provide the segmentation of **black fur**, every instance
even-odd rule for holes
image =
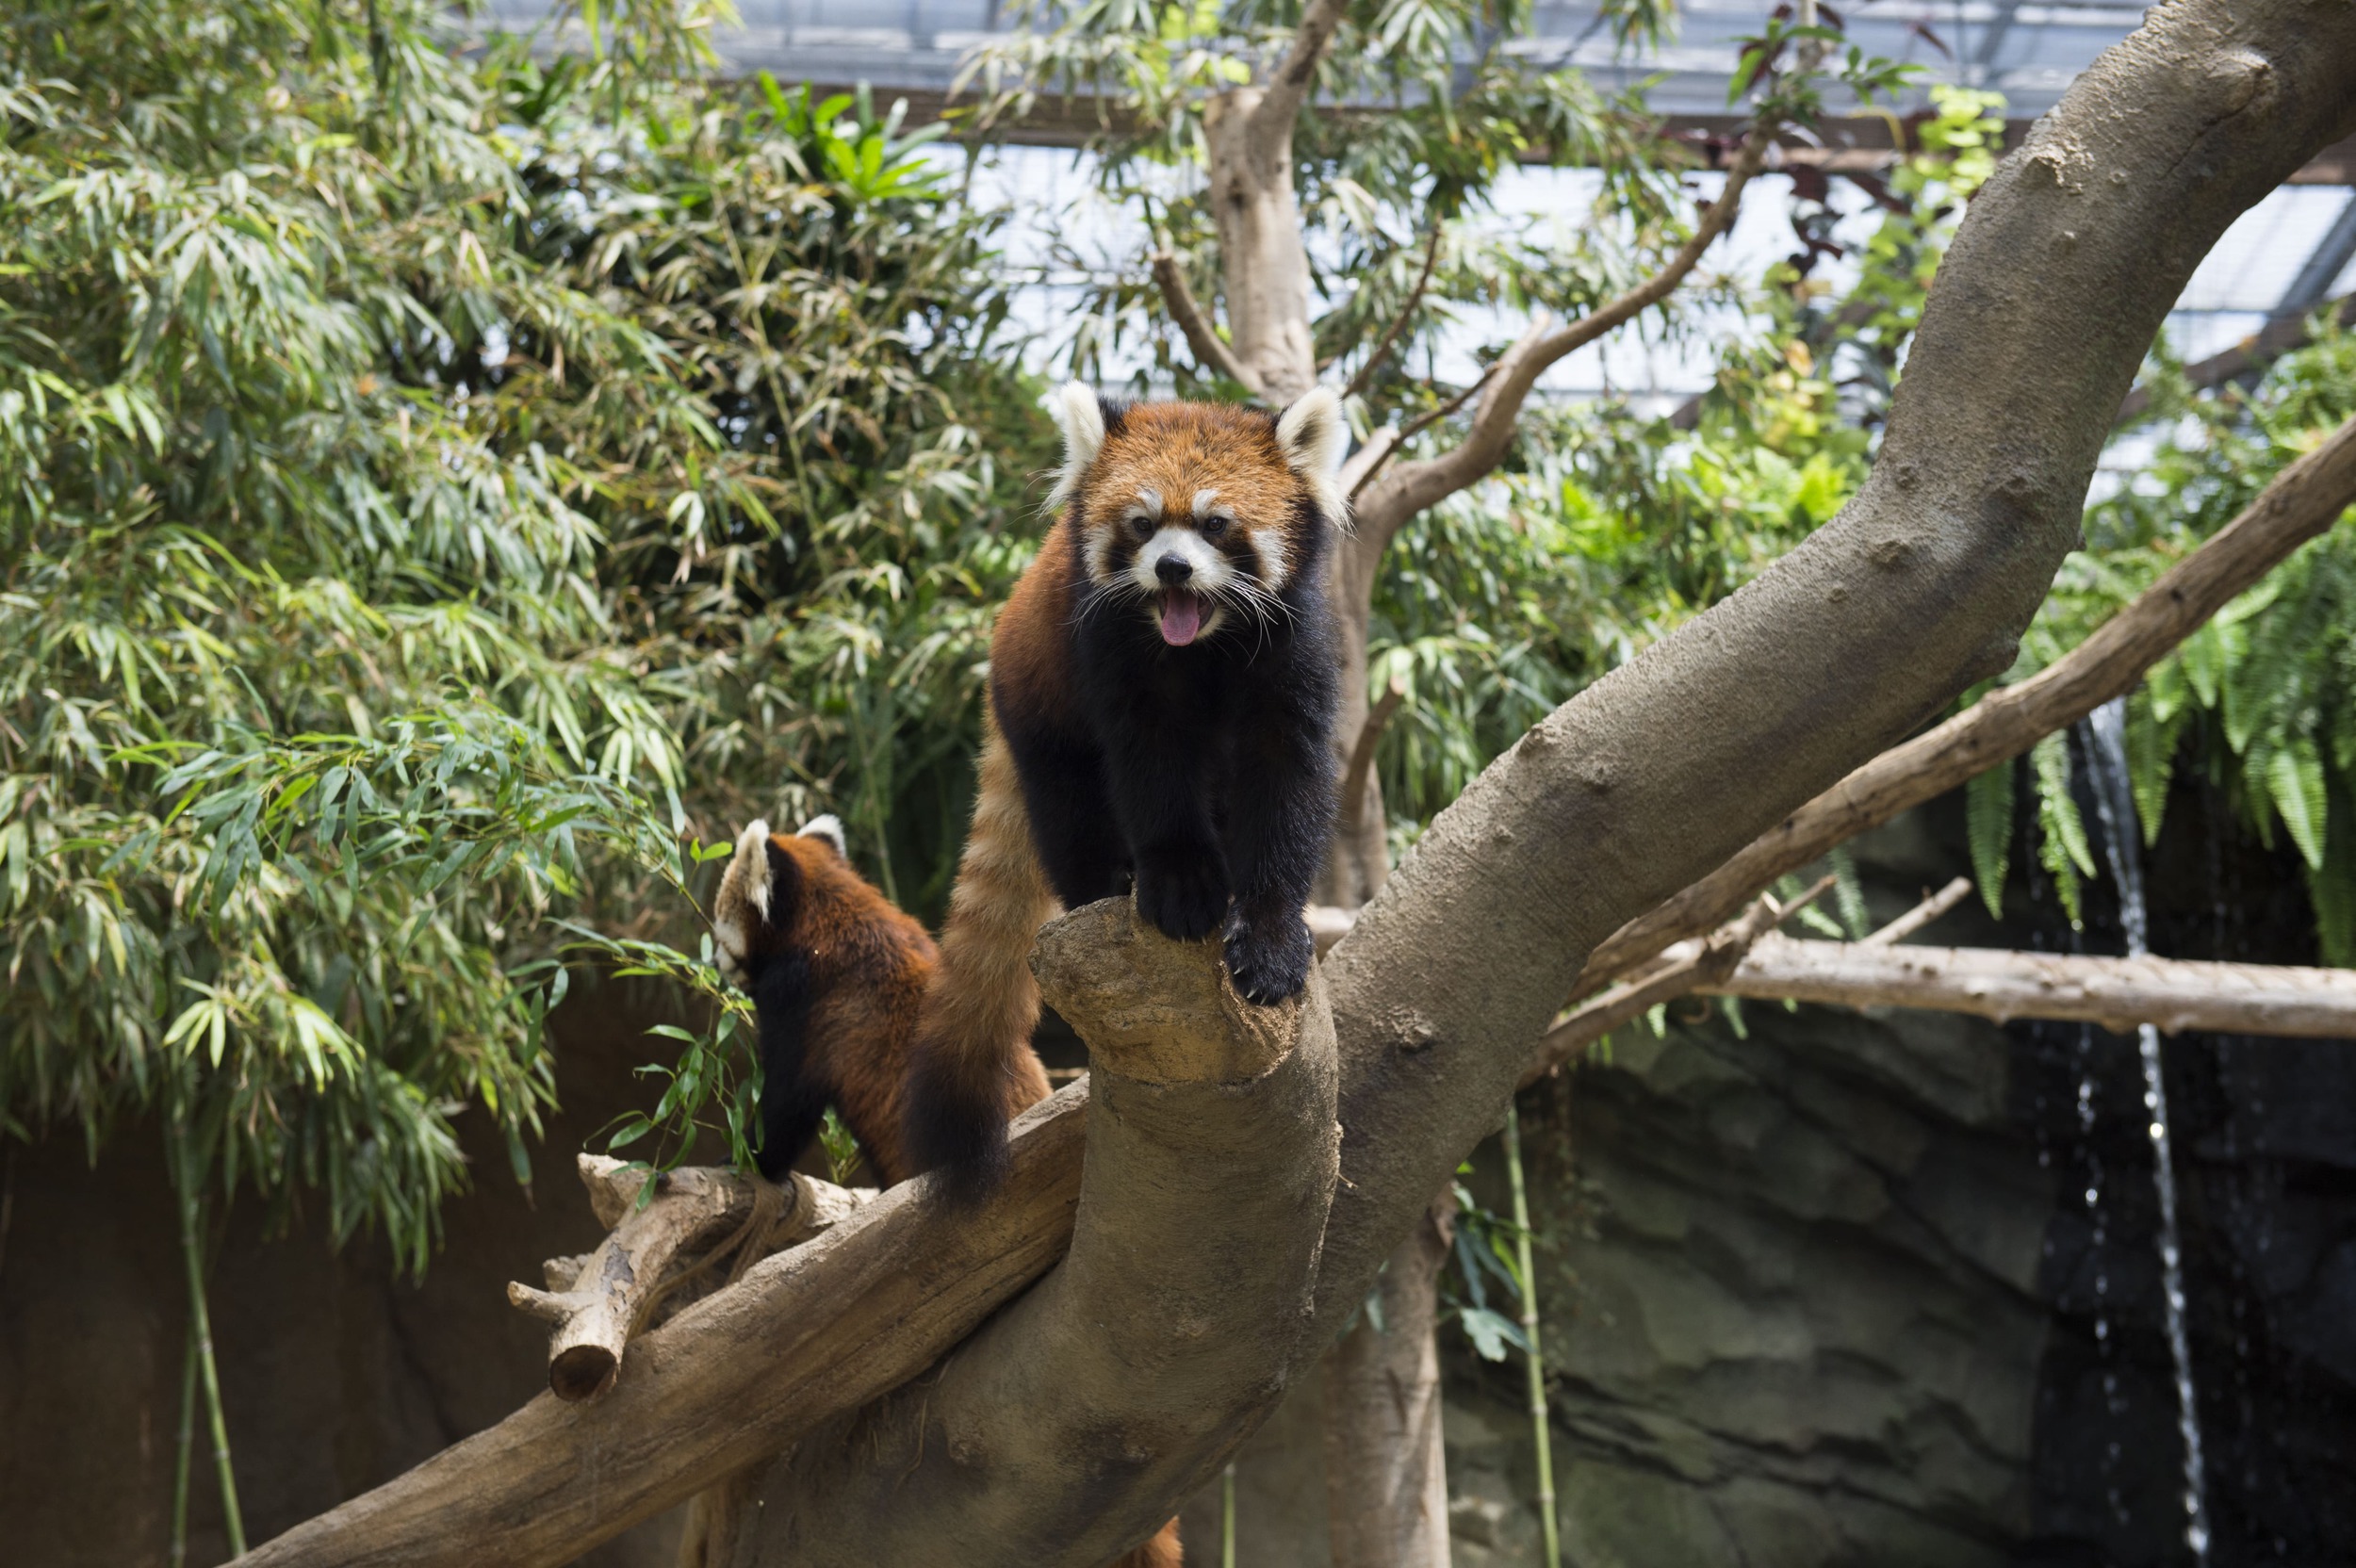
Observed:
[[[762,1086],[760,1099],[761,1135],[755,1161],[761,1174],[772,1182],[779,1181],[814,1136],[831,1097],[826,1086],[805,1071],[806,1035],[811,999],[809,956],[797,949],[787,949],[760,957],[750,988],[755,1001],[762,1065]]]
[[[1297,560],[1279,596],[1286,612],[1248,613],[1186,648],[1167,645],[1134,596],[1098,605],[1080,553],[1085,531],[1075,511],[1071,559],[1076,718],[1063,718],[994,685],[993,706],[1019,771],[1035,843],[1053,887],[1068,908],[1118,893],[1133,878],[1138,911],[1168,937],[1192,940],[1221,932],[1229,972],[1242,996],[1266,1005],[1299,994],[1315,955],[1301,912],[1325,851],[1336,807],[1332,737],[1338,694],[1335,635],[1322,585],[1331,526],[1312,515],[1291,540]]]

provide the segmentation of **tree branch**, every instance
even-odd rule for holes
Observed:
[[[765,1518],[790,1522],[796,1568],[957,1563],[959,1568],[1094,1568],[1158,1529],[1179,1499],[1207,1480],[1323,1344],[1311,1336],[1311,1282],[1338,1162],[1334,1043],[1320,979],[1296,1001],[1264,1008],[1242,1002],[1226,977],[1218,942],[1173,943],[1151,932],[1123,897],[1088,906],[1042,931],[1035,965],[1046,998],[1090,1046],[1092,1096],[1086,1167],[1070,1255],[1041,1284],[995,1318],[931,1378],[803,1444],[772,1468],[761,1490]]]
[[[599,1399],[575,1405],[543,1395],[498,1425],[238,1559],[245,1565],[468,1565],[486,1561],[553,1568],[724,1478],[843,1411],[857,1408],[917,1375],[1056,1261],[1070,1242],[1089,1086],[1071,1086],[1017,1120],[1010,1174],[995,1201],[975,1214],[932,1202],[929,1179],[899,1184],[818,1240],[757,1265],[745,1279],[630,1343],[614,1386]]]
[[[1319,65],[1349,8],[1349,0],[1310,0],[1297,29],[1291,48],[1266,87],[1264,94],[1252,112],[1252,133],[1264,139],[1281,132],[1288,135],[1292,122],[1307,100]]]
[[[1366,805],[1366,788],[1380,737],[1404,699],[1405,686],[1395,678],[1370,710],[1355,741],[1345,774],[1340,796],[1342,819],[1341,833],[1346,836],[1359,831]]]
[[[1443,224],[1434,219],[1419,274],[1401,307],[1365,361],[1347,385],[1342,395],[1346,398],[1357,396],[1365,390],[1412,320],[1432,278],[1443,236]]]
[[[1256,396],[1264,394],[1258,379],[1240,360],[1227,342],[1220,338],[1188,287],[1176,256],[1165,248],[1152,256],[1152,271],[1163,295],[1168,312],[1186,338],[1199,365],[1247,387]]]
[[[1704,212],[1688,240],[1650,277],[1579,320],[1550,331],[1532,330],[1500,359],[1462,444],[1438,457],[1401,466],[1357,506],[1358,529],[1378,545],[1386,542],[1408,518],[1484,477],[1501,462],[1529,393],[1546,369],[1566,355],[1593,342],[1667,298],[1687,278],[1710,245],[1733,224],[1747,185],[1763,168],[1780,125],[1764,120],[1753,127],[1727,173],[1719,195]]]
[[[1352,503],[1384,466],[1412,438],[1435,422],[1451,416],[1490,382],[1509,356],[1501,356],[1485,368],[1478,378],[1441,405],[1415,418],[1403,428],[1390,427],[1379,433],[1344,465],[1338,481]],[[1532,332],[1543,329],[1533,324]]]
[[[1899,942],[1936,921],[1967,898],[1973,887],[1970,878],[1958,875],[1935,893],[1928,895],[1916,907],[1862,939],[1860,946],[1890,946]]]
[[[549,1348],[548,1387],[561,1398],[575,1402],[604,1393],[614,1381],[627,1340],[644,1329],[656,1304],[717,1257],[756,1259],[831,1228],[871,1197],[793,1173],[783,1189],[725,1169],[687,1168],[660,1175],[656,1195],[642,1207],[637,1200],[646,1174],[618,1160],[583,1153],[577,1164],[598,1218],[612,1228],[604,1243],[585,1257],[548,1260],[545,1291],[512,1282],[506,1289],[511,1305],[554,1323]],[[675,1271],[680,1257],[706,1249],[706,1261]]]
[[[2063,658],[2026,681],[1991,693],[1972,708],[1873,760],[1795,811],[1704,878],[1612,935],[1589,957],[1572,995],[1609,982],[1671,943],[1712,927],[1775,878],[1806,865],[1839,844],[1969,780],[2133,689],[2151,666],[2304,543],[2328,530],[2356,499],[2356,419],[2282,470],[2245,511]]]
[[[1968,1014],[2001,1021],[2027,1018],[2092,1022],[2119,1034],[2148,1023],[2171,1033],[2186,1029],[2278,1037],[2344,1038],[2356,1036],[2356,971],[2139,957],[2108,957],[1980,949],[1881,946],[1776,938],[1761,939],[1728,975],[1693,986],[1700,993],[1855,1006],[1882,1005]]]
[[[1685,951],[1665,955],[1644,972],[1578,1007],[1540,1038],[1535,1066],[1526,1070],[1519,1086],[1526,1087],[1579,1055],[1607,1035],[1675,998],[1726,981],[1754,945],[1772,933],[1777,924],[1808,905],[1833,885],[1835,879],[1826,875],[1785,906],[1763,893],[1742,916]]]

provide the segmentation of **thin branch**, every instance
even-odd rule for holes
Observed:
[[[1382,733],[1405,698],[1405,687],[1396,677],[1370,710],[1352,748],[1342,788],[1342,824],[1336,835],[1346,842],[1362,829],[1366,785]]]
[[[1403,428],[1392,427],[1380,433],[1344,466],[1341,478],[1352,501],[1371,482],[1386,462],[1415,435],[1437,421],[1450,416],[1485,385],[1512,355],[1507,355],[1490,363],[1476,379],[1443,404],[1415,418]]]
[[[2120,1034],[2149,1022],[2166,1032],[2191,1030],[2289,1037],[2343,1038],[2356,1035],[2356,972],[2301,967],[1954,948],[1880,946],[1777,938],[1761,939],[1729,975],[1693,986],[1701,993],[1856,1006],[1887,1005],[1975,1015],[2000,1021],[2026,1018],[2092,1022]]]
[[[2306,541],[2326,531],[2356,498],[2356,419],[2282,471],[2243,513],[2096,630],[2084,644],[2029,680],[1992,693],[1966,712],[1878,757],[1804,806],[1703,879],[1618,929],[1592,953],[1571,994],[1579,995],[1628,973],[1671,943],[1714,927],[1774,879],[1813,861],[1836,845],[2027,751],[2039,740],[2132,690],[2154,663]]]
[[[1650,277],[1579,320],[1544,334],[1530,333],[1497,363],[1501,371],[1480,404],[1464,440],[1448,454],[1405,466],[1358,509],[1360,529],[1380,542],[1411,516],[1485,476],[1502,460],[1530,391],[1542,374],[1561,358],[1593,342],[1670,296],[1685,280],[1712,243],[1732,226],[1747,185],[1762,171],[1781,125],[1763,120],[1751,130],[1716,199],[1705,209],[1690,238]]]
[[[2260,332],[2210,357],[2183,368],[2183,378],[2193,390],[2204,390],[2261,370],[2273,360],[2307,345],[2312,339],[2310,325],[2316,312],[2305,311],[2273,319]],[[2118,414],[2116,423],[2122,426],[2135,422],[2150,409],[2154,389],[2147,384],[2130,390]],[[2343,326],[2356,324],[2356,294],[2325,302],[2319,309]]]
[[[1426,248],[1419,274],[1400,308],[1367,357],[1347,385],[1343,395],[1347,399],[1363,393],[1410,324],[1432,276],[1443,236],[1443,225],[1435,219]]]
[[[1913,909],[1863,938],[1860,946],[1893,946],[1939,918],[1965,899],[1972,890],[1972,883],[1969,877],[1957,876],[1937,892],[1928,896]]]
[[[1199,365],[1247,387],[1256,395],[1265,395],[1258,379],[1238,358],[1230,345],[1217,334],[1207,316],[1193,296],[1175,255],[1164,248],[1152,256],[1152,269],[1170,317],[1185,336]]]
[[[1837,879],[1827,874],[1786,905],[1763,893],[1741,918],[1683,951],[1663,955],[1661,961],[1640,975],[1571,1011],[1539,1040],[1536,1064],[1520,1080],[1525,1087],[1578,1056],[1612,1031],[1648,1013],[1653,1007],[1729,977],[1751,948],[1779,923],[1821,896]]]

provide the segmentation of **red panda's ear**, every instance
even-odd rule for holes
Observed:
[[[1329,519],[1337,526],[1347,525],[1347,501],[1338,484],[1338,469],[1350,436],[1339,400],[1331,389],[1322,385],[1314,387],[1284,410],[1276,424],[1276,441],[1288,466],[1303,481]]]
[[[1076,380],[1064,384],[1047,400],[1049,411],[1055,419],[1063,434],[1064,453],[1057,482],[1046,503],[1050,513],[1060,509],[1071,497],[1101,450],[1106,433],[1104,406],[1094,392]]]
[[[843,828],[839,818],[830,812],[809,819],[800,828],[797,836],[816,840],[828,844],[839,858],[847,859],[847,845]]]
[[[713,904],[714,935],[722,951],[741,961],[749,954],[763,949],[761,939],[790,926],[800,893],[801,874],[790,856],[776,845],[766,821],[757,819],[741,833]]]

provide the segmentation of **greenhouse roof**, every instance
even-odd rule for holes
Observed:
[[[905,97],[919,117],[939,113],[963,62],[1011,26],[1001,0],[736,0],[742,25],[718,30],[713,40],[727,69],[825,85],[870,84],[880,96]],[[1841,11],[1850,37],[1868,51],[1922,67],[1910,95],[1925,101],[1932,84],[1960,84],[2003,93],[2014,141],[2101,53],[2141,24],[2142,7],[2026,5],[2018,0],[1868,0]],[[2173,346],[2189,360],[2211,354],[2356,286],[2356,146],[2343,143],[2245,215],[2199,269],[2168,326]],[[1501,46],[1536,63],[1575,65],[1604,88],[1650,81],[1649,103],[1677,122],[1723,124],[1740,40],[1756,33],[1771,7],[1759,1],[1684,0],[1673,42],[1635,54],[1622,53],[1601,23],[1596,4],[1538,2],[1533,33]],[[1714,262],[1730,272],[1762,269],[1786,252],[1782,182],[1767,185]],[[1091,112],[1046,106],[1011,139],[1018,142],[1076,145],[1095,121]],[[550,0],[489,0],[492,24],[525,29],[549,15]],[[1863,150],[1890,147],[1886,118],[1869,116],[1844,122],[1832,139]],[[1577,199],[1581,181],[1542,179],[1518,182],[1519,196],[1538,208]],[[1690,354],[1674,367],[1650,354],[1642,378],[1665,396],[1702,368]],[[1599,354],[1565,391],[1627,379],[1604,374]],[[1007,183],[1038,188],[1041,181],[1016,169]]]

